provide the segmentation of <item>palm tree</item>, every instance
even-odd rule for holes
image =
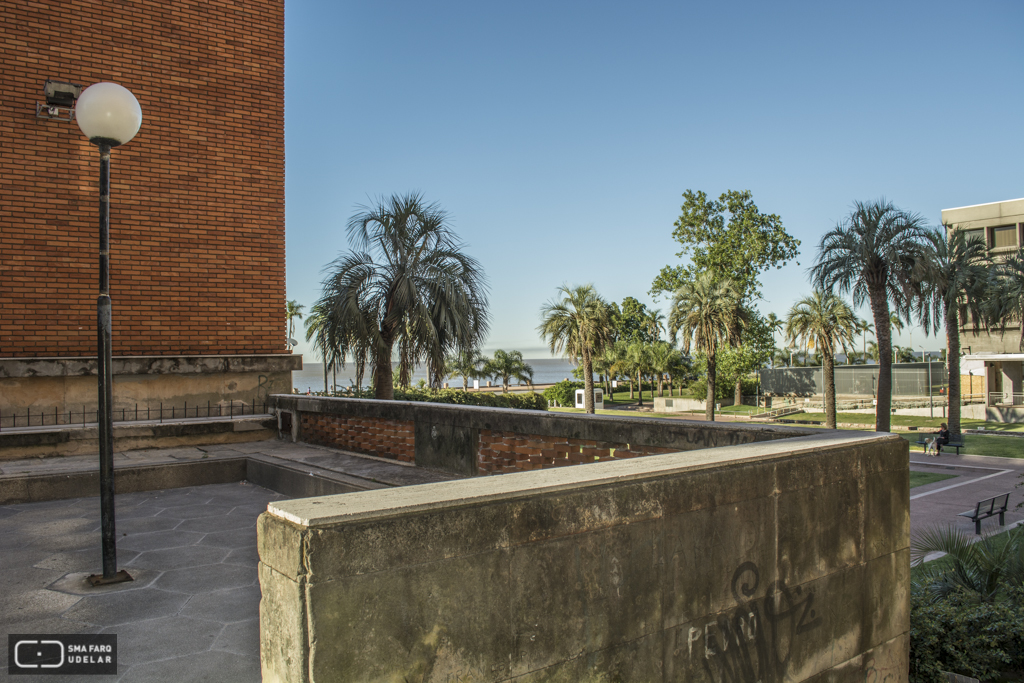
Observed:
[[[835,295],[816,290],[810,296],[803,298],[792,307],[787,317],[786,332],[787,338],[794,342],[800,341],[807,349],[814,348],[822,355],[823,387],[826,417],[826,428],[836,429],[836,402],[834,368],[834,359],[837,348],[842,347],[844,351],[853,344],[855,334],[858,329],[857,319],[851,307]]]
[[[712,272],[706,271],[697,275],[694,280],[680,287],[674,295],[669,318],[669,328],[671,339],[674,344],[677,333],[682,332],[682,352],[688,355],[692,346],[706,357],[708,375],[706,401],[706,420],[714,421],[716,362],[718,349],[732,340],[740,312],[741,294],[735,283],[729,278],[716,279]]]
[[[638,381],[639,395],[638,406],[643,406],[643,389],[642,385],[643,377],[652,373],[654,367],[653,362],[652,345],[638,341],[628,345],[626,352],[626,362],[636,376]],[[652,386],[652,402],[653,400],[653,384]]]
[[[969,315],[977,328],[981,319],[981,303],[988,278],[990,262],[984,240],[969,237],[967,232],[944,225],[945,229],[928,231],[926,249],[915,270],[915,280],[919,285],[916,313],[927,335],[930,329],[935,335],[944,327],[946,332],[948,373],[948,423],[952,441],[958,441],[961,433],[960,388],[960,327]]]
[[[854,306],[869,302],[872,313],[880,352],[876,415],[876,431],[889,432],[891,418],[892,360],[890,325],[890,302],[898,313],[909,311],[909,286],[914,258],[920,247],[925,221],[920,215],[906,213],[884,199],[872,202],[857,202],[849,217],[823,236],[811,275],[814,286],[818,289],[843,295],[852,294]]]
[[[896,313],[892,313],[890,316],[890,326],[892,330],[895,330],[896,334],[900,334],[904,328],[904,323]],[[893,344],[893,353],[895,362],[899,362],[900,354],[900,348]]]
[[[462,252],[463,247],[449,227],[447,213],[434,204],[426,204],[419,194],[395,195],[357,213],[348,222],[348,236],[356,250],[340,256],[326,268],[327,274],[320,302],[324,308],[331,338],[339,344],[338,355],[342,363],[349,352],[366,349],[373,374],[376,399],[393,399],[392,356],[395,344],[399,343],[403,373],[414,363],[425,359],[433,384],[442,375],[446,356],[454,350],[474,348],[488,328],[486,283],[478,262]]]
[[[490,376],[496,380],[500,379],[504,393],[508,392],[510,380],[515,379],[521,384],[525,382],[532,385],[533,375],[533,368],[525,362],[521,352],[516,350],[509,352],[500,349],[495,351],[493,359],[486,361],[481,372],[484,376]]]
[[[545,343],[549,341],[551,353],[565,354],[575,363],[582,364],[585,387],[585,410],[592,415],[595,411],[593,396],[593,358],[602,353],[611,340],[611,323],[609,306],[598,294],[592,283],[573,287],[562,285],[558,290],[560,297],[545,304],[541,309],[542,322],[537,329]]]
[[[1001,543],[991,536],[976,542],[975,537],[953,527],[936,527],[915,535],[911,542],[912,565],[918,568],[915,585],[926,586],[933,600],[940,600],[962,589],[983,602],[992,602],[998,599],[1006,585],[1020,586],[1024,581],[1024,532],[1019,528],[1006,532],[1007,539]],[[925,556],[937,552],[946,553],[942,562],[923,563]]]
[[[294,338],[294,318],[303,319],[302,312],[305,307],[297,302],[297,300],[290,300],[286,302],[286,315],[288,323],[288,347],[292,348],[293,344],[292,341]]]
[[[860,319],[859,322],[858,329],[862,336],[862,360],[863,364],[867,364],[867,335],[870,331],[873,335],[874,331],[874,325],[866,319]]]
[[[470,378],[476,379],[482,375],[482,367],[486,364],[486,360],[478,349],[456,351],[449,355],[446,365],[446,373],[449,378],[461,377],[463,381],[463,390],[468,391],[468,382]]]
[[[1024,323],[1024,245],[1017,252],[1006,257],[995,271],[995,277],[990,281],[988,289],[988,300],[983,308],[986,322],[991,329],[999,329],[1004,332],[1008,322]],[[1020,324],[1021,334],[1019,349],[1024,352],[1024,324]]]
[[[771,312],[766,316],[765,321],[773,337],[773,346],[775,334],[784,330],[785,322],[781,319],[773,312]],[[777,353],[773,352],[771,360],[772,365],[771,366],[773,370],[775,368],[776,354]]]
[[[657,375],[659,396],[664,396],[664,376],[674,364],[673,355],[682,355],[673,346],[665,342],[657,341],[650,348],[652,371]]]

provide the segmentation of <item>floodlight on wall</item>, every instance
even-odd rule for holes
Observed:
[[[75,109],[76,101],[82,91],[82,86],[77,84],[49,79],[44,83],[44,94],[46,103],[36,103],[36,118],[61,121],[72,121],[75,117]]]

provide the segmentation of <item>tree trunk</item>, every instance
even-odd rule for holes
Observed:
[[[958,312],[955,307],[947,314],[946,326],[947,344],[948,381],[947,405],[948,427],[950,434],[950,441],[959,443],[961,435],[961,381],[960,362],[959,321]]]
[[[716,360],[714,354],[709,354],[707,360],[707,375],[706,411],[705,416],[707,421],[714,421],[715,393]]]
[[[659,396],[664,398],[664,377],[663,373],[659,372],[658,374]]]
[[[591,414],[595,414],[594,393],[594,387],[592,365],[590,354],[584,349],[582,361],[584,377],[585,390],[584,404],[586,413]]]
[[[327,390],[328,378],[328,366],[326,354],[324,354],[323,364],[324,368],[324,375],[325,395]]]
[[[738,406],[742,405],[742,380],[741,378],[736,381],[734,396],[734,405]]]
[[[638,406],[643,406],[643,400],[642,373],[640,369],[637,370],[638,388],[638,398],[639,396]]]
[[[834,355],[828,351],[823,351],[823,375],[824,385],[823,389],[824,395],[826,418],[826,428],[831,429],[836,429],[837,417],[835,385],[834,366]]]
[[[876,331],[875,335],[879,353],[879,367],[876,397],[877,402],[876,411],[876,432],[889,432],[891,424],[892,360],[890,317],[887,295],[883,281],[880,287],[869,284],[869,302],[875,322]]]
[[[374,392],[376,399],[385,400],[394,400],[393,371],[391,359],[393,344],[393,337],[384,336],[380,347],[375,349],[376,357],[373,364]]]
[[[630,400],[634,399],[634,388],[632,379],[631,376],[629,380],[630,392]]]

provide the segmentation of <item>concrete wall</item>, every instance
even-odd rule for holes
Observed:
[[[310,397],[301,395],[273,395],[273,406],[292,424],[292,439],[398,460],[464,475],[485,475],[541,469],[794,437],[812,432],[792,428],[688,422],[668,422],[660,419],[570,414],[440,404],[359,399]]]
[[[463,681],[732,683],[906,681],[908,668],[909,512],[908,445],[897,436],[819,431],[811,436],[511,475],[273,503],[258,521],[263,681],[288,683],[339,681],[435,683]]]
[[[204,412],[208,402],[216,413],[217,405],[224,405],[225,415],[229,401],[250,403],[266,401],[271,394],[292,391],[291,372],[302,368],[301,355],[160,356],[115,357],[113,361],[114,385],[113,389],[114,411],[134,411],[135,407],[158,409],[162,402],[168,411],[175,405],[180,413],[186,402],[193,407],[202,404]],[[45,425],[81,422],[81,411],[95,412],[97,404],[96,361],[92,358],[0,359],[0,429],[15,425],[9,417],[13,412],[20,416],[18,426],[26,426],[24,416],[30,412],[37,414],[32,424],[37,425],[45,414]],[[96,421],[93,413],[85,422]]]

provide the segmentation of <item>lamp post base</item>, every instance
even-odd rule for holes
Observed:
[[[105,578],[102,574],[95,574],[88,577],[87,578],[88,583],[92,586],[98,586],[133,581],[133,579],[126,570],[121,570],[109,578]]]

